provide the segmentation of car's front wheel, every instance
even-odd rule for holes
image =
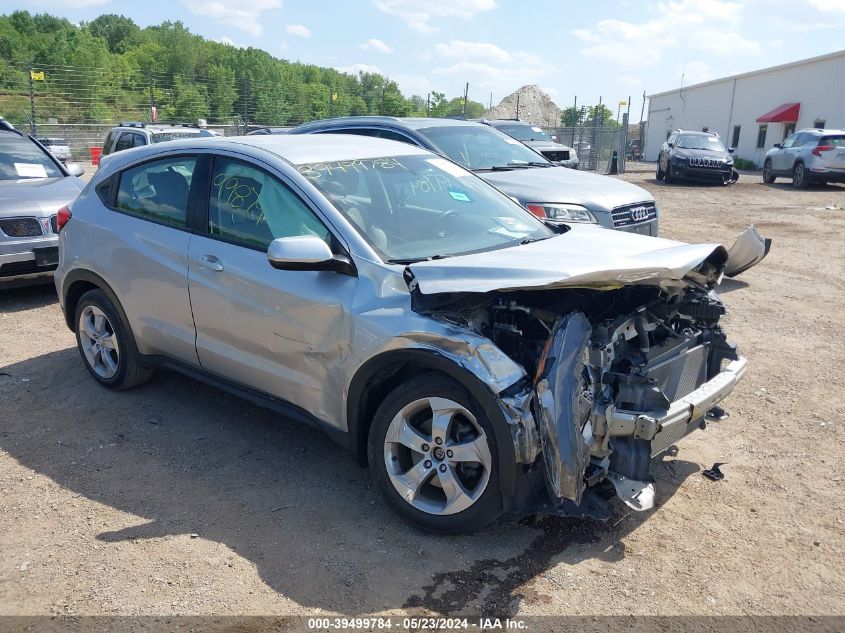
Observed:
[[[673,169],[671,161],[667,161],[667,164],[664,179],[665,184],[671,184],[674,180],[674,176]]]
[[[766,160],[764,163],[763,172],[763,179],[764,183],[768,184],[772,184],[776,181],[776,177],[773,170],[772,165],[770,160]]]
[[[141,384],[150,378],[151,371],[140,362],[134,338],[128,325],[124,321],[116,307],[105,292],[99,289],[86,292],[80,299],[75,314],[77,345],[86,367],[93,377],[101,384],[112,389],[125,389]]]
[[[805,167],[803,163],[796,163],[793,168],[793,187],[800,189],[806,189],[809,183]]]
[[[656,171],[656,179],[659,180],[663,180],[665,174],[664,173],[660,166],[660,163],[658,159],[658,161]]]
[[[481,406],[456,382],[440,374],[426,373],[401,384],[388,395],[376,412],[369,434],[368,457],[376,484],[392,509],[404,519],[422,529],[443,533],[466,533],[480,529],[495,520],[502,513],[493,429]]]

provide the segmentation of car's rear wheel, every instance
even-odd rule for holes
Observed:
[[[776,181],[776,177],[773,171],[771,161],[769,160],[765,160],[763,168],[763,182],[767,184],[772,184]]]
[[[124,389],[136,386],[148,380],[152,372],[142,364],[131,331],[106,293],[98,288],[87,292],[81,297],[77,305],[75,318],[78,349],[89,372],[101,384],[112,389]]]
[[[394,389],[377,410],[370,431],[368,447],[369,460],[376,483],[387,502],[401,517],[419,528],[440,533],[464,533],[478,530],[496,519],[501,512],[501,505],[493,430],[481,406],[456,382],[438,374],[427,373],[410,380]]]
[[[796,163],[793,168],[793,186],[798,189],[806,189],[808,185],[808,179],[806,169],[803,163]]]

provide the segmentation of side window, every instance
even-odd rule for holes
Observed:
[[[277,179],[265,171],[243,162],[223,157],[216,157],[213,166],[208,230],[211,235],[249,247],[266,250],[272,240],[282,237],[314,235],[331,244],[331,234],[301,199]]]
[[[183,227],[187,225],[187,215],[190,186],[197,160],[195,156],[180,156],[152,161],[124,171],[120,175],[116,204],[117,209],[131,215],[175,226]]]
[[[143,146],[147,144],[146,139],[142,134],[137,133],[133,133],[132,136],[133,138],[131,147],[139,147]]]
[[[134,134],[127,132],[123,132],[117,142],[113,151],[117,152],[122,151],[128,149],[132,147],[133,138]]]
[[[758,135],[756,145],[756,149],[761,149],[765,148],[766,139],[767,133],[767,124],[760,124],[758,130]]]
[[[104,143],[103,150],[103,155],[107,155],[111,153],[114,149],[115,142],[117,138],[118,132],[113,130],[109,132],[109,133]]]
[[[798,139],[799,134],[793,134],[784,140],[782,144],[782,149],[787,149],[793,147]]]
[[[820,137],[810,133],[806,133],[802,135],[800,146],[815,146],[819,144],[818,141]]]

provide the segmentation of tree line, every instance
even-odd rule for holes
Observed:
[[[111,13],[78,25],[52,15],[16,11],[0,17],[0,114],[13,121],[29,116],[29,91],[31,85],[37,106],[36,119],[55,118],[60,122],[111,122],[146,113],[155,105],[160,120],[189,122],[201,118],[220,123],[236,120],[272,125],[286,125],[319,118],[350,115],[433,116],[460,116],[464,111],[463,97],[447,98],[444,92],[405,98],[396,82],[378,73],[360,72],[355,75],[316,65],[279,59],[258,48],[242,48],[214,41],[192,33],[179,21],[167,21],[141,29],[132,19]],[[466,105],[466,117],[478,118],[485,109],[482,104],[470,100]],[[35,70],[36,81],[30,82],[30,69]]]

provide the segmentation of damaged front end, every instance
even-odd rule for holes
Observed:
[[[645,283],[572,286],[473,293],[414,294],[414,310],[461,326],[484,336],[525,369],[529,377],[498,396],[511,429],[516,460],[534,483],[545,481],[545,495],[511,510],[516,513],[540,509],[565,514],[598,515],[584,508],[596,502],[594,492],[612,489],[631,508],[644,511],[654,506],[654,486],[649,471],[652,460],[690,432],[704,425],[707,412],[730,393],[746,369],[746,361],[727,339],[718,322],[726,310],[712,287],[720,279],[725,260],[724,251],[704,260],[681,279],[655,279]]]

